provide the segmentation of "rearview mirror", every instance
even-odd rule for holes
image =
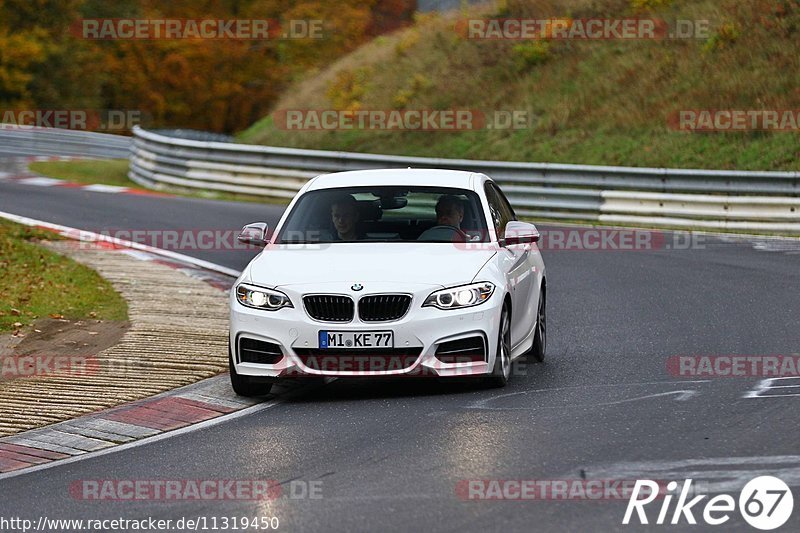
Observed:
[[[237,238],[240,243],[253,245],[256,246],[265,246],[267,242],[267,238],[268,224],[261,222],[256,222],[244,226]]]
[[[507,223],[505,230],[504,237],[501,244],[507,246],[512,245],[537,243],[540,239],[540,234],[537,229],[533,224],[519,221],[511,221]]]

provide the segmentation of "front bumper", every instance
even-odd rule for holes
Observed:
[[[238,375],[270,378],[286,378],[304,376],[362,377],[367,376],[415,376],[424,375],[446,377],[488,375],[494,363],[503,295],[496,290],[489,300],[478,306],[459,310],[441,310],[430,307],[421,307],[422,301],[432,291],[431,287],[412,291],[412,301],[408,313],[401,319],[389,322],[361,322],[357,315],[349,323],[321,322],[311,319],[302,305],[302,293],[292,294],[287,291],[295,307],[272,311],[265,311],[242,306],[233,295],[231,299],[230,338],[234,366]],[[393,331],[395,351],[415,354],[403,364],[376,364],[381,349],[352,350],[342,356],[319,350],[319,334],[320,330],[335,331]],[[484,339],[485,357],[483,361],[455,362],[444,362],[436,357],[436,351],[440,344],[479,335]],[[239,341],[244,338],[253,339],[278,345],[283,357],[273,364],[240,362]],[[322,354],[311,360],[316,363],[338,357],[340,363],[336,369],[309,363],[308,353]],[[375,356],[366,367],[362,362]]]

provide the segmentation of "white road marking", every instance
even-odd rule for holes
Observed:
[[[800,240],[791,240],[786,238],[784,239],[776,239],[756,240],[752,245],[754,250],[768,252],[778,252],[788,254],[796,254],[800,253]]]
[[[130,189],[126,187],[101,184],[94,184],[88,185],[82,187],[83,190],[106,193],[118,193],[125,192]]]
[[[57,184],[62,183],[62,180],[44,177],[31,177],[29,178],[25,178],[18,180],[18,182],[26,185],[47,186],[53,186]]]
[[[653,398],[666,396],[677,395],[674,401],[686,401],[699,393],[694,390],[679,390],[677,391],[673,391],[661,393],[657,393],[643,396],[615,401],[610,402],[587,404],[583,404],[586,406],[594,405],[601,406],[608,406]]]
[[[745,393],[742,397],[746,399],[755,398],[797,397],[800,397],[800,377],[781,377],[779,378],[769,378],[761,381],[751,390]],[[769,391],[776,391],[781,394],[773,394]]]
[[[728,493],[738,491],[750,480],[761,475],[771,475],[781,479],[790,486],[800,486],[800,455],[781,455],[779,456],[755,456],[690,459],[670,461],[643,461],[623,462],[588,467],[584,469],[586,475],[592,479],[616,479],[625,480],[648,479],[661,481],[691,479],[702,493]]]
[[[581,404],[569,404],[554,406],[512,407],[492,407],[487,404],[500,399],[529,394],[588,388],[627,387],[657,385],[682,385],[694,383],[706,383],[711,380],[683,380],[681,381],[662,381],[633,383],[609,384],[583,385],[530,390],[510,393],[483,399],[466,406],[467,409],[497,410],[533,410],[545,408],[566,408],[600,406],[608,406],[657,397],[676,395],[675,401],[685,401],[699,393],[694,390],[680,390],[657,393],[631,398],[601,403]]]

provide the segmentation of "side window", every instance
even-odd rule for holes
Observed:
[[[490,214],[498,240],[503,238],[506,224],[510,219],[508,210],[504,206],[500,196],[492,183],[487,182],[484,188],[489,206]],[[513,212],[511,214],[513,217]]]
[[[503,239],[503,232],[506,226],[503,223],[503,215],[502,210],[500,207],[500,200],[497,196],[497,194],[491,184],[492,183],[487,182],[483,189],[486,194],[486,199],[489,203],[489,215],[492,219],[492,224],[498,239]]]
[[[506,217],[506,222],[518,220],[517,219],[516,215],[510,203],[504,194],[495,183],[491,185],[494,190],[500,202],[500,205],[505,217]]]

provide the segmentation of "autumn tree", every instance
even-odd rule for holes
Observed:
[[[229,132],[245,128],[264,114],[293,80],[326,65],[382,30],[407,23],[411,15],[407,0],[360,0],[320,1],[258,0],[118,0],[112,3],[102,0],[0,0],[0,105],[25,107],[140,110],[156,126],[183,127]],[[322,20],[322,38],[245,40],[223,39],[90,40],[77,31],[82,19],[115,19],[267,19],[287,25],[290,20]]]

